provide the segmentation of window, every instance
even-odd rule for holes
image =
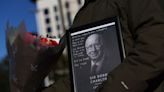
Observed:
[[[57,12],[58,10],[57,6],[54,6],[54,11]]]
[[[55,17],[56,21],[59,21],[59,16],[56,15]]]
[[[70,6],[68,1],[66,1],[65,6],[67,8],[71,7]]]
[[[44,9],[44,14],[47,15],[49,14],[49,10],[47,9],[48,8]]]
[[[50,23],[50,19],[48,18],[45,19],[46,24],[49,24]]]
[[[56,30],[60,30],[60,25],[58,24],[56,28],[58,29]]]
[[[71,22],[72,22],[71,18],[71,14],[68,10],[67,15],[68,22],[69,28],[71,26]]]
[[[47,29],[47,33],[51,33],[52,31],[51,27],[48,27]]]

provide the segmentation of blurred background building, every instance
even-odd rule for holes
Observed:
[[[75,16],[77,12],[81,7],[84,3],[84,0],[35,0],[36,5],[37,7],[36,12],[36,16],[38,31],[39,35],[41,35],[45,37],[53,37],[58,38],[62,37],[65,32],[65,30],[69,29]]]

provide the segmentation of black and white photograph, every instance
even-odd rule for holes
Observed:
[[[103,81],[107,80],[107,77],[110,72],[111,71],[118,66],[121,62],[122,55],[122,51],[120,51],[121,43],[120,37],[117,36],[119,36],[118,33],[119,32],[116,27],[116,23],[115,22],[111,22],[111,23],[104,24],[94,27],[89,28],[87,29],[83,29],[83,30],[70,33],[70,41],[69,45],[70,53],[72,72],[73,78],[74,92],[95,92],[95,90]]]

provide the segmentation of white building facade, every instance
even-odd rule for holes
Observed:
[[[37,10],[36,15],[38,31],[38,34],[43,36],[44,37],[49,37],[58,38],[62,37],[65,32],[65,30],[69,28],[70,27],[75,16],[78,11],[84,3],[84,0],[36,0]]]

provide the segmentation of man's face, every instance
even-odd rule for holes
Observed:
[[[86,52],[89,57],[93,60],[97,60],[101,58],[103,50],[102,47],[103,46],[102,37],[101,36],[97,34],[92,34],[94,35],[89,36],[86,41],[85,44]]]

